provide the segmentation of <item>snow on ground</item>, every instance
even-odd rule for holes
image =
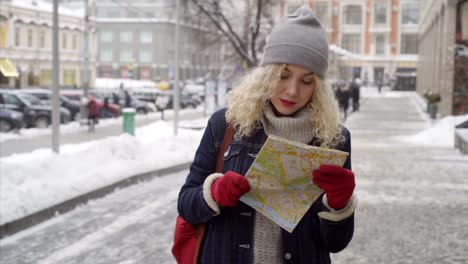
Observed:
[[[189,122],[181,122],[181,127],[196,127],[197,130],[180,128],[178,136],[173,136],[173,123],[160,121],[138,129],[135,137],[125,134],[80,144],[62,145],[60,154],[55,154],[49,149],[40,149],[29,153],[17,154],[0,159],[1,164],[0,169],[0,225],[30,214],[103,186],[111,184],[132,175],[147,172],[192,160],[203,131],[199,129],[201,123],[206,123],[206,119]]]
[[[190,162],[199,143],[207,118],[199,120],[194,120],[190,122],[181,122],[178,136],[173,135],[173,122],[159,121],[147,126],[138,129],[136,138],[125,134],[119,136],[78,144],[62,145],[60,154],[53,154],[50,149],[41,149],[28,153],[18,154],[0,159],[0,225],[25,216],[103,186],[111,184],[129,176],[154,170],[185,162]],[[454,126],[464,120],[468,119],[468,115],[455,117],[449,116],[435,122],[432,127],[415,135],[401,140],[418,144],[426,144],[442,146],[453,146]],[[384,91],[379,94],[376,88],[362,87],[363,97],[376,96],[400,97],[408,94]],[[60,130],[64,133],[73,132],[85,129],[77,124],[71,124]],[[31,136],[50,132],[26,130],[19,136]],[[122,122],[121,119],[104,120],[100,125]]]
[[[431,127],[416,134],[410,137],[402,139],[404,141],[410,143],[425,145],[439,146],[454,147],[455,130],[455,126],[467,120],[468,120],[468,114],[464,115],[456,116],[447,116],[441,119],[436,121]]]

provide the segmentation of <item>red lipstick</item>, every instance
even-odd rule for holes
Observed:
[[[280,99],[281,104],[284,106],[290,108],[288,107],[292,107],[297,103],[289,101],[288,100]]]

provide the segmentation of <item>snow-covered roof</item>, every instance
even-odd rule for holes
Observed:
[[[11,0],[9,5],[22,8],[35,10],[52,13],[53,11],[53,4],[50,2],[42,0]],[[83,17],[84,15],[84,9],[73,9],[73,10],[65,7],[61,7],[59,3],[59,7],[58,11],[60,15],[65,15],[79,17]]]

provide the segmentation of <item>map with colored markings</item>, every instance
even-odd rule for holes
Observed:
[[[312,146],[301,143],[288,140],[273,136],[269,136],[253,163],[249,169],[245,176],[249,183],[251,188],[250,192],[241,197],[241,201],[247,204],[266,216],[283,228],[289,232],[292,232],[312,204],[319,196],[323,191],[312,183],[312,170],[319,168],[320,164],[325,164],[343,166],[343,165],[349,153],[332,149],[322,148]]]

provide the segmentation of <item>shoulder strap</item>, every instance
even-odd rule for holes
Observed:
[[[234,137],[235,129],[229,122],[225,132],[224,137],[219,149],[217,160],[216,168],[216,172],[221,172],[222,168],[224,164],[224,154],[232,141],[233,135]]]

